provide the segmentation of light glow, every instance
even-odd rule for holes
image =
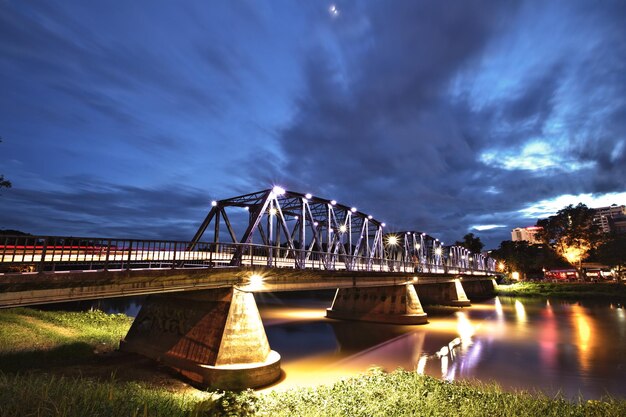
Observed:
[[[277,212],[278,211],[274,208],[271,208],[269,212],[269,213],[271,216],[275,216]]]
[[[341,225],[339,228],[339,229],[341,233],[345,233],[347,230],[347,229],[346,225]]]
[[[278,196],[280,195],[284,195],[286,192],[287,191],[283,188],[279,186],[274,186],[272,190],[273,193]]]
[[[306,199],[310,199],[312,198],[312,194],[311,193],[307,193],[306,195],[305,193],[305,197]]]
[[[355,213],[357,210],[357,208],[356,207],[352,207],[351,210],[351,212]]]
[[[212,201],[211,204],[213,207],[217,206],[217,201]]]
[[[330,204],[334,206],[335,205],[337,204],[336,200],[331,200]]]
[[[389,237],[388,235],[387,241],[388,245],[394,246],[398,244],[398,237],[394,235],[390,235]]]
[[[264,277],[258,274],[253,274],[249,277],[249,281],[248,288],[251,291],[259,290],[263,288],[264,284],[263,285]]]

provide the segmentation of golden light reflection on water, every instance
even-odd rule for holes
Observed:
[[[585,370],[589,369],[592,351],[591,349],[592,327],[592,320],[588,317],[586,309],[578,305],[572,305],[572,316],[573,324],[576,330],[576,334],[577,338],[576,343],[578,350],[580,367]]]
[[[475,326],[471,323],[467,316],[466,312],[458,312],[454,314],[456,314],[457,320],[457,332],[463,344],[467,344],[471,343],[471,337],[475,334],[476,330]]]
[[[594,363],[604,351],[607,339],[587,308],[566,302],[555,302],[498,297],[492,302],[456,310],[448,316],[438,310],[429,316],[429,323],[422,326],[399,326],[327,320],[324,307],[308,308],[277,306],[262,306],[262,315],[268,329],[275,325],[282,338],[292,354],[284,356],[282,367],[286,376],[283,381],[265,390],[285,390],[296,386],[309,387],[331,383],[366,372],[370,367],[379,367],[390,372],[399,367],[448,380],[468,378],[495,380],[505,385],[528,389],[538,386],[556,387],[575,394],[582,390],[587,378],[598,372],[598,365]],[[324,343],[304,338],[301,347],[292,341],[308,331],[312,329]],[[624,308],[615,308],[609,311],[615,323],[623,324],[625,312]],[[613,361],[603,357],[603,372],[614,372],[612,365]],[[516,356],[510,356],[512,346]]]
[[[526,311],[524,306],[519,300],[515,300],[515,309],[518,323],[525,323],[527,320]]]
[[[264,322],[269,325],[297,321],[310,321],[325,319],[326,311],[323,309],[299,308],[293,307],[266,307],[261,309],[261,312]]]

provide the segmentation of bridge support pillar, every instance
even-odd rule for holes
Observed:
[[[361,288],[350,288],[338,289],[331,308],[327,310],[326,317],[336,319],[353,320],[395,324],[422,324],[427,323],[427,316],[422,307],[413,285],[408,285]]]
[[[459,279],[454,279],[453,281],[427,284],[417,284],[417,291],[424,304],[433,304],[464,307],[472,305],[465,292],[464,288]]]
[[[477,298],[488,298],[494,296],[498,285],[494,279],[487,280],[483,279],[483,280],[463,280],[463,286],[467,295],[472,299]]]
[[[200,386],[224,389],[238,389],[259,387],[276,381],[281,376],[280,355],[270,349],[263,325],[252,293],[247,293],[234,288],[149,296],[119,348],[124,351],[137,353],[156,360],[173,369]]]

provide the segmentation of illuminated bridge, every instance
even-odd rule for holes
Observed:
[[[333,304],[326,314],[330,318],[402,324],[419,324],[427,321],[420,301],[461,306],[470,305],[467,296],[487,294],[495,288],[495,260],[457,246],[448,246],[425,233],[416,231],[388,232],[383,223],[354,207],[306,194],[275,188],[214,202],[191,242],[97,238],[6,236],[0,242],[0,307],[7,307],[99,298],[154,294],[147,299],[120,348],[159,360],[200,384],[230,388],[264,385],[280,376],[280,356],[270,349],[253,296],[253,292],[337,289]]]

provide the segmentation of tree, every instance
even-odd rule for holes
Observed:
[[[12,185],[10,181],[6,180],[4,177],[4,175],[0,174],[0,189],[5,188],[11,188]],[[0,138],[0,142],[2,142],[2,141]]]
[[[610,267],[614,270],[617,280],[621,281],[623,273],[626,269],[626,235],[622,234],[620,235],[614,234],[597,248],[596,255],[598,260]]]
[[[580,203],[576,206],[570,205],[558,211],[557,214],[546,219],[542,219],[538,220],[537,225],[543,229],[537,233],[537,237],[556,251],[556,253],[568,261],[572,266],[578,270],[580,278],[582,276],[581,263],[587,256],[590,251],[600,245],[603,239],[602,231],[593,221],[595,211]]]
[[[456,241],[454,245],[464,247],[469,250],[473,253],[480,253],[485,245],[480,241],[480,238],[473,235],[473,233],[468,233],[463,237],[463,241]]]
[[[565,262],[558,256],[554,252],[549,246],[543,245],[532,245],[525,241],[512,241],[508,240],[501,242],[500,247],[492,252],[491,256],[501,262],[505,272],[510,273],[515,271],[519,273],[524,277],[532,276],[539,277],[543,277],[543,269],[549,269],[554,267],[561,268]]]

